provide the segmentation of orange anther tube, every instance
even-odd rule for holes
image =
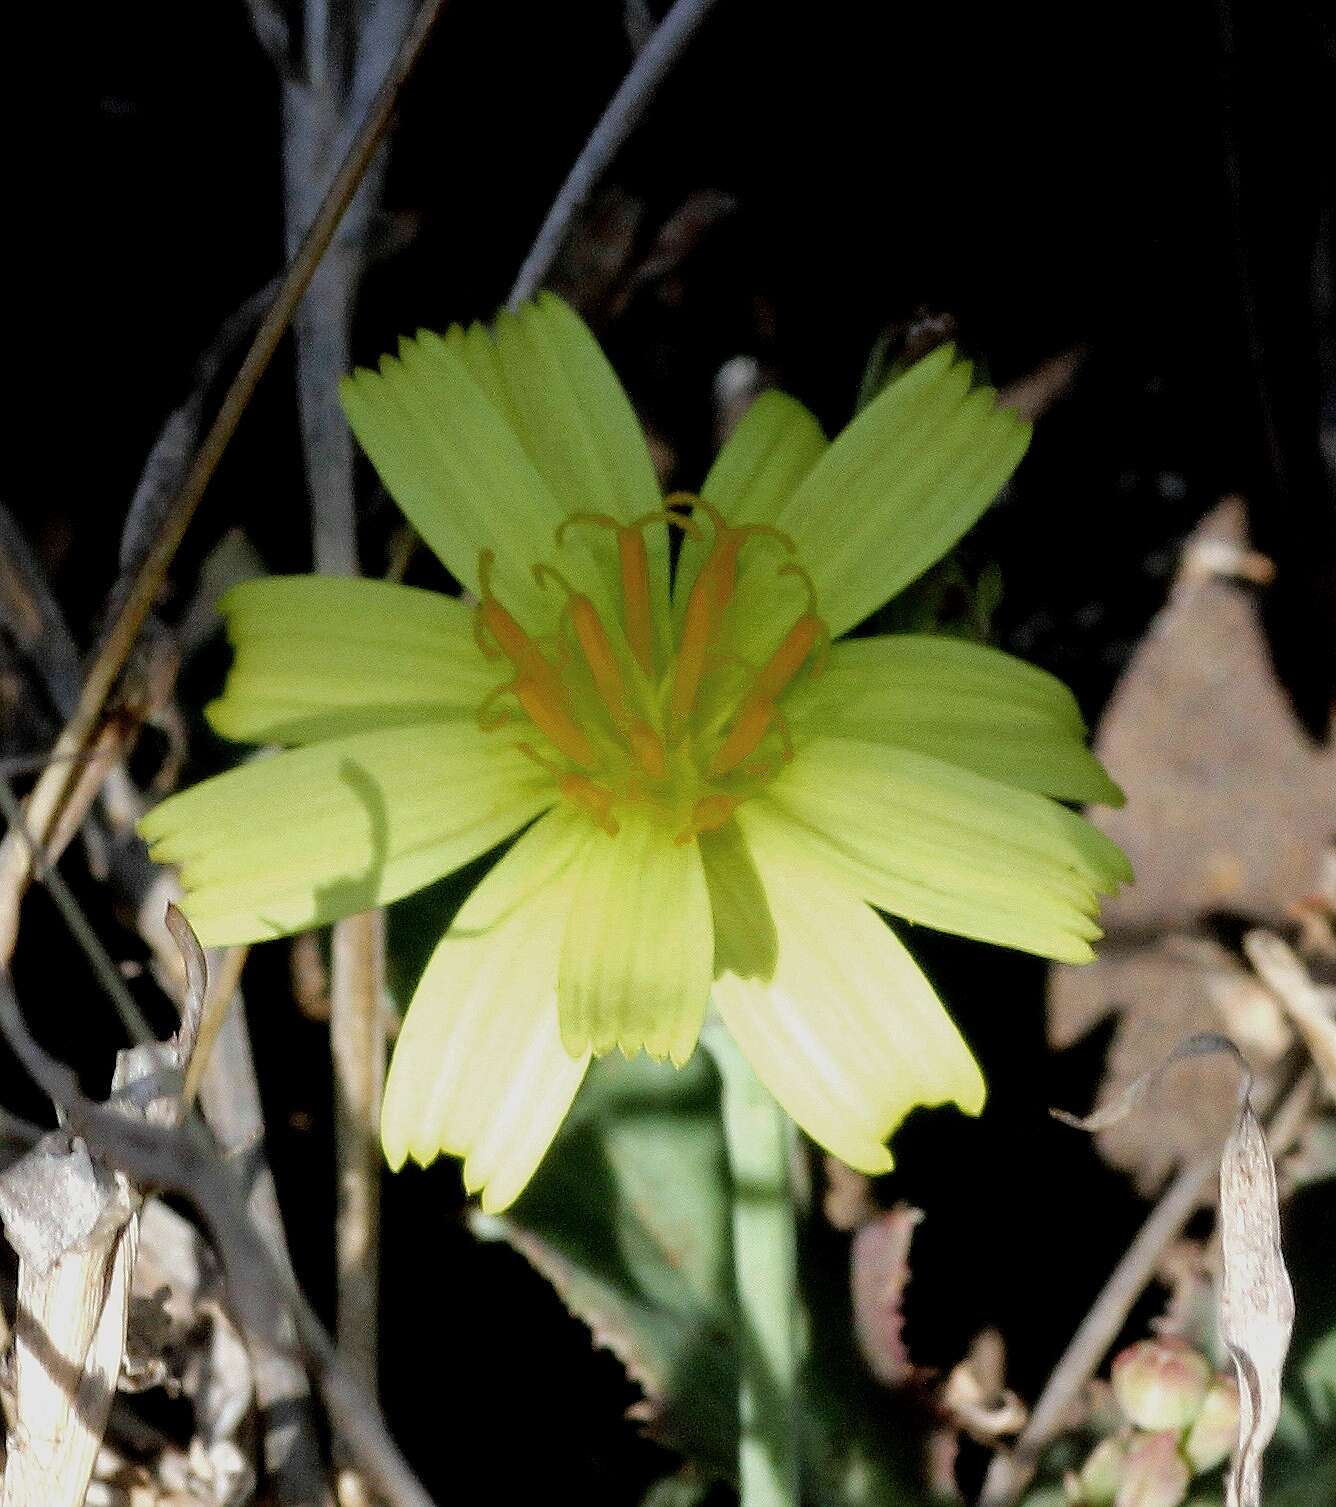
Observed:
[[[714,625],[713,600],[714,593],[707,560],[691,589],[675,665],[668,710],[670,736],[675,737],[682,731],[694,705]]]
[[[608,514],[580,512],[570,515],[555,530],[557,547],[562,547],[567,530],[573,525],[584,524],[610,529],[616,533],[623,595],[623,620],[628,642],[636,661],[647,676],[654,677],[653,636],[648,558],[643,533],[645,526],[657,522],[670,524],[699,539],[701,531],[689,520],[665,508],[647,513],[625,525]]]
[[[759,700],[774,702],[802,667],[816,647],[829,636],[824,620],[806,612],[795,623],[768,662],[759,672],[747,701]]]
[[[730,527],[716,508],[704,500],[674,493],[668,500],[670,505],[679,497],[705,512],[715,531],[710,551],[692,586],[683,625],[669,707],[669,721],[675,735],[681,731],[695,703],[709,643],[719,628],[736,586],[739,555],[744,542],[753,537],[773,538],[791,553],[795,545],[789,537],[768,524],[748,524]]]
[[[511,661],[519,672],[537,679],[553,678],[555,674],[532,639],[491,592],[491,576],[494,559],[493,551],[485,550],[480,554],[479,567],[481,598],[474,620],[483,627],[503,654]],[[481,635],[475,631],[475,635],[482,646]]]
[[[714,754],[708,767],[710,777],[722,776],[737,768],[756,748],[774,720],[776,709],[773,702],[750,697],[743,706],[727,736]]]
[[[499,649],[517,668],[527,669],[530,661],[538,652],[532,641],[509,612],[495,598],[487,597],[482,600],[476,610],[478,619]]]
[[[664,779],[667,771],[664,746],[660,735],[644,722],[637,722],[628,728],[626,735],[628,744],[645,774],[655,781]]]
[[[697,801],[693,809],[689,825],[676,835],[674,841],[677,846],[684,846],[702,833],[717,830],[728,822],[741,802],[742,798],[722,793],[714,793]]]
[[[585,660],[594,678],[596,686],[615,726],[623,732],[630,726],[632,717],[619,664],[606,631],[592,601],[587,595],[575,591],[559,572],[540,562],[534,566],[535,576],[541,586],[549,578],[556,581],[568,594],[567,609]]]
[[[598,825],[610,836],[616,837],[621,827],[611,812],[614,798],[611,791],[584,776],[572,772],[559,777],[558,786],[564,797],[582,806],[591,813]]]
[[[796,548],[791,537],[769,524],[757,523],[729,526],[715,507],[702,499],[696,499],[695,504],[709,519],[714,530],[714,539],[709,556],[701,571],[701,577],[709,573],[715,585],[714,609],[717,621],[730,601],[736,585],[738,562],[742,546],[751,538],[762,537],[776,541],[790,554]]]
[[[578,640],[599,692],[616,726],[623,729],[631,720],[620,668],[605,630],[590,599],[584,596],[573,596],[567,605]]]
[[[583,731],[562,703],[559,692],[554,697],[550,688],[533,679],[519,677],[513,687],[516,697],[534,725],[564,754],[574,762],[587,768],[597,766],[598,756]]]
[[[637,526],[618,529],[618,548],[622,584],[624,624],[629,644],[638,664],[647,676],[654,676],[653,639],[647,552],[643,534]]]

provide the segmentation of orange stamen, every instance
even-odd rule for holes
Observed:
[[[684,846],[702,833],[717,830],[727,823],[741,802],[741,797],[718,793],[714,793],[696,801],[689,824],[674,839],[675,845]]]
[[[517,670],[536,679],[552,677],[554,673],[535,643],[513,616],[494,596],[491,589],[491,577],[495,559],[493,550],[484,550],[479,557],[481,600],[476,610],[475,624],[480,624],[503,654],[510,660]],[[480,632],[475,625],[475,638],[487,653]]]
[[[828,631],[822,619],[806,612],[795,623],[770,659],[757,675],[748,698],[748,704],[755,700],[774,702],[802,668],[815,648],[828,639]]]
[[[483,614],[480,607],[473,613],[473,635],[475,643],[480,651],[486,658],[494,660],[501,657],[501,652],[494,640],[489,637]]]
[[[563,796],[589,811],[597,824],[610,836],[617,837],[621,827],[611,812],[615,799],[612,792],[583,775],[569,773],[559,777],[558,786]]]
[[[772,704],[773,725],[779,733],[781,741],[781,753],[778,762],[773,757],[757,760],[737,771],[748,780],[767,782],[772,779],[782,765],[791,762],[794,756],[794,750],[790,727],[781,707]]]
[[[624,624],[628,642],[635,659],[646,676],[652,677],[654,673],[653,652],[653,636],[647,552],[643,533],[637,528],[618,529],[618,547],[622,586]]]
[[[514,693],[529,718],[560,751],[577,764],[590,769],[599,763],[597,754],[584,732],[563,704],[559,691],[555,696],[550,687],[532,679],[520,677],[513,684]]]
[[[791,537],[769,524],[752,523],[735,526],[728,525],[719,510],[703,499],[694,499],[694,505],[707,515],[715,532],[709,556],[700,574],[710,572],[716,589],[713,605],[717,623],[731,599],[736,586],[738,562],[742,546],[752,538],[765,538],[778,542],[787,553],[793,554],[796,545]]]
[[[652,678],[654,674],[653,651],[653,635],[648,562],[643,530],[651,523],[664,522],[700,538],[700,529],[691,521],[666,507],[645,514],[626,525],[606,514],[580,512],[565,518],[555,532],[556,543],[560,548],[571,525],[590,525],[610,529],[616,532],[622,585],[624,626],[633,655],[644,673]]]
[[[540,562],[533,567],[535,577],[542,586],[548,578],[557,582],[568,594],[566,608],[579,643],[596,685],[615,726],[624,731],[632,721],[620,667],[610,641],[592,601],[588,596],[578,592],[553,568]]]
[[[548,771],[556,775],[558,788],[563,796],[590,811],[598,825],[611,836],[616,836],[621,828],[610,812],[615,798],[611,791],[586,776],[563,769],[550,758],[528,743],[516,744],[517,750]]]
[[[708,574],[708,561],[691,588],[676,660],[668,710],[669,735],[676,738],[684,728],[694,704],[704,666],[713,628],[713,586]]]
[[[756,748],[773,722],[777,710],[773,702],[757,699],[751,696],[743,706],[727,736],[713,755],[708,767],[710,777],[719,777],[737,768]]]
[[[605,630],[591,601],[586,597],[578,596],[571,599],[568,608],[578,640],[599,692],[615,724],[620,728],[630,721],[630,714],[620,668]]]
[[[663,780],[666,776],[666,761],[664,745],[659,735],[644,722],[637,722],[628,729],[626,735],[628,744],[644,772],[653,780]]]
[[[669,708],[669,722],[675,736],[681,732],[693,708],[706,661],[706,649],[718,629],[736,587],[738,561],[742,547],[750,538],[768,538],[778,542],[790,553],[795,547],[791,538],[771,525],[756,523],[730,527],[712,503],[677,492],[668,499],[670,507],[677,498],[690,501],[707,515],[715,532],[710,551],[691,588],[684,620]]]

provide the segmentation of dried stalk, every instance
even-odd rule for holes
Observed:
[[[380,1002],[383,973],[383,921],[376,912],[340,920],[333,928],[331,1038],[338,1203],[336,1213],[337,1343],[347,1366],[374,1395],[377,1379],[380,1161],[377,1130],[385,1057]],[[319,574],[355,575],[359,572],[351,437],[339,405],[338,382],[349,366],[352,311],[370,223],[379,202],[384,163],[380,153],[368,166],[339,231],[296,312],[297,393],[311,514],[313,564]],[[283,81],[284,164],[289,245],[294,245],[305,230],[350,123],[364,109],[367,81],[379,75],[407,24],[411,8],[406,0],[380,0],[370,7],[337,13],[320,0],[307,0],[303,30],[303,68]]]
[[[336,1229],[337,1343],[347,1367],[375,1395],[378,1367],[379,1225],[381,1157],[378,1134],[379,1109],[385,1074],[385,1032],[381,1009],[384,968],[384,912],[372,911],[341,920],[334,928],[330,1025],[335,1084],[335,1121],[338,1194]]]
[[[400,92],[447,0],[424,0],[269,309],[264,318],[176,497],[167,511],[84,682],[77,707],[57,741],[50,761],[26,800],[28,827],[54,862],[64,845],[56,840],[58,827],[67,834],[81,823],[101,781],[78,787],[75,780],[99,734],[104,710],[207,485],[222,456],[392,118]],[[32,879],[31,853],[22,838],[11,830],[0,842],[0,962],[9,963],[16,944],[21,899]]]
[[[92,1157],[84,1143],[57,1132],[45,1138],[0,1178],[0,1209],[8,1239],[20,1256],[15,1341],[15,1423],[10,1433],[2,1496],[3,1507],[81,1507],[102,1441],[122,1362],[138,1240],[142,1190]],[[173,1042],[145,1044],[119,1053],[111,1090],[114,1112],[136,1125],[178,1126],[185,1111],[180,1093],[184,1067],[194,1050],[204,991],[203,955],[178,912],[167,923],[180,942],[188,981],[179,1035]]]
[[[361,1469],[391,1507],[434,1507],[430,1498],[397,1449],[374,1402],[338,1358],[331,1343],[299,1289],[276,1267],[245,1209],[233,1175],[195,1121],[169,1126],[132,1118],[119,1109],[86,1100],[72,1071],[50,1056],[32,1039],[5,970],[0,968],[0,1031],[29,1075],[60,1109],[71,1134],[79,1136],[99,1162],[128,1178],[137,1189],[159,1188],[188,1198],[199,1211],[226,1272],[232,1305],[246,1329],[274,1334],[284,1312],[290,1314],[317,1377],[333,1425]]]

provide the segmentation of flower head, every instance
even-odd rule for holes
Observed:
[[[710,1000],[779,1101],[814,1138],[859,1169],[886,1170],[888,1135],[913,1106],[951,1101],[977,1113],[985,1094],[980,1072],[926,979],[871,906],[930,926],[1074,962],[1089,959],[1098,897],[1128,875],[1119,851],[1059,802],[1119,798],[1087,748],[1072,696],[1049,676],[991,649],[926,635],[840,639],[953,545],[1004,485],[1029,434],[945,347],[887,387],[832,444],[801,405],[775,392],[754,403],[696,495],[662,496],[628,398],[581,320],[550,295],[495,325],[419,336],[343,386],[346,414],[386,487],[471,600],[374,582],[298,577],[249,582],[224,600],[236,661],[210,719],[225,736],[289,747],[165,801],[143,823],[156,857],[181,864],[189,916],[206,944],[290,933],[407,894],[522,832],[465,903],[426,967],[403,1025],[386,1088],[382,1138],[391,1164],[454,1153],[487,1208],[501,1208],[520,1192],[558,1128],[592,1056],[617,1048],[682,1062],[691,1054]]]

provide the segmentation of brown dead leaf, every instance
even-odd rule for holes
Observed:
[[[1205,913],[1222,908],[1277,925],[1312,885],[1334,825],[1331,792],[1336,786],[1336,748],[1318,748],[1303,735],[1273,674],[1253,595],[1235,582],[1193,567],[1202,554],[1242,545],[1242,506],[1234,498],[1219,505],[1191,536],[1169,603],[1152,625],[1113,698],[1096,740],[1097,749],[1129,793],[1126,808],[1101,815],[1100,823],[1129,854],[1138,880],[1107,912],[1111,930],[1144,933],[1191,926]]]
[[[1302,733],[1272,672],[1252,589],[1218,573],[1231,561],[1233,573],[1258,578],[1257,559],[1246,549],[1239,499],[1225,499],[1193,533],[1169,601],[1133,657],[1099,728],[1094,746],[1129,796],[1124,809],[1095,813],[1095,822],[1126,850],[1137,882],[1104,908],[1106,935],[1096,964],[1051,970],[1048,1031],[1055,1046],[1068,1047],[1112,1011],[1120,1018],[1100,1102],[1108,1102],[1185,1036],[1226,1029],[1259,1072],[1272,1062],[1285,1035],[1255,980],[1223,948],[1206,940],[1202,920],[1222,910],[1275,929],[1283,926],[1313,886],[1336,822],[1330,793],[1336,786],[1336,747],[1317,748]],[[1221,1136],[1234,1110],[1234,1075],[1208,1058],[1182,1067],[1173,1096],[1099,1137],[1100,1152],[1151,1192],[1172,1170]]]
[[[941,1390],[939,1401],[944,1411],[960,1430],[978,1442],[995,1445],[999,1439],[1018,1433],[1026,1423],[1027,1411],[1017,1394],[1005,1385],[1006,1356],[1003,1340],[997,1330],[987,1329],[976,1336],[965,1358],[953,1368]]]
[[[923,1218],[923,1211],[902,1203],[857,1230],[851,1245],[851,1282],[854,1331],[860,1349],[872,1373],[888,1387],[903,1386],[913,1375],[915,1369],[903,1341],[903,1297],[910,1276],[909,1255],[914,1231]]]
[[[834,1156],[826,1155],[823,1159],[824,1186],[822,1208],[824,1216],[833,1228],[851,1234],[880,1217],[881,1211],[872,1193],[872,1182],[868,1176],[851,1168]]]

